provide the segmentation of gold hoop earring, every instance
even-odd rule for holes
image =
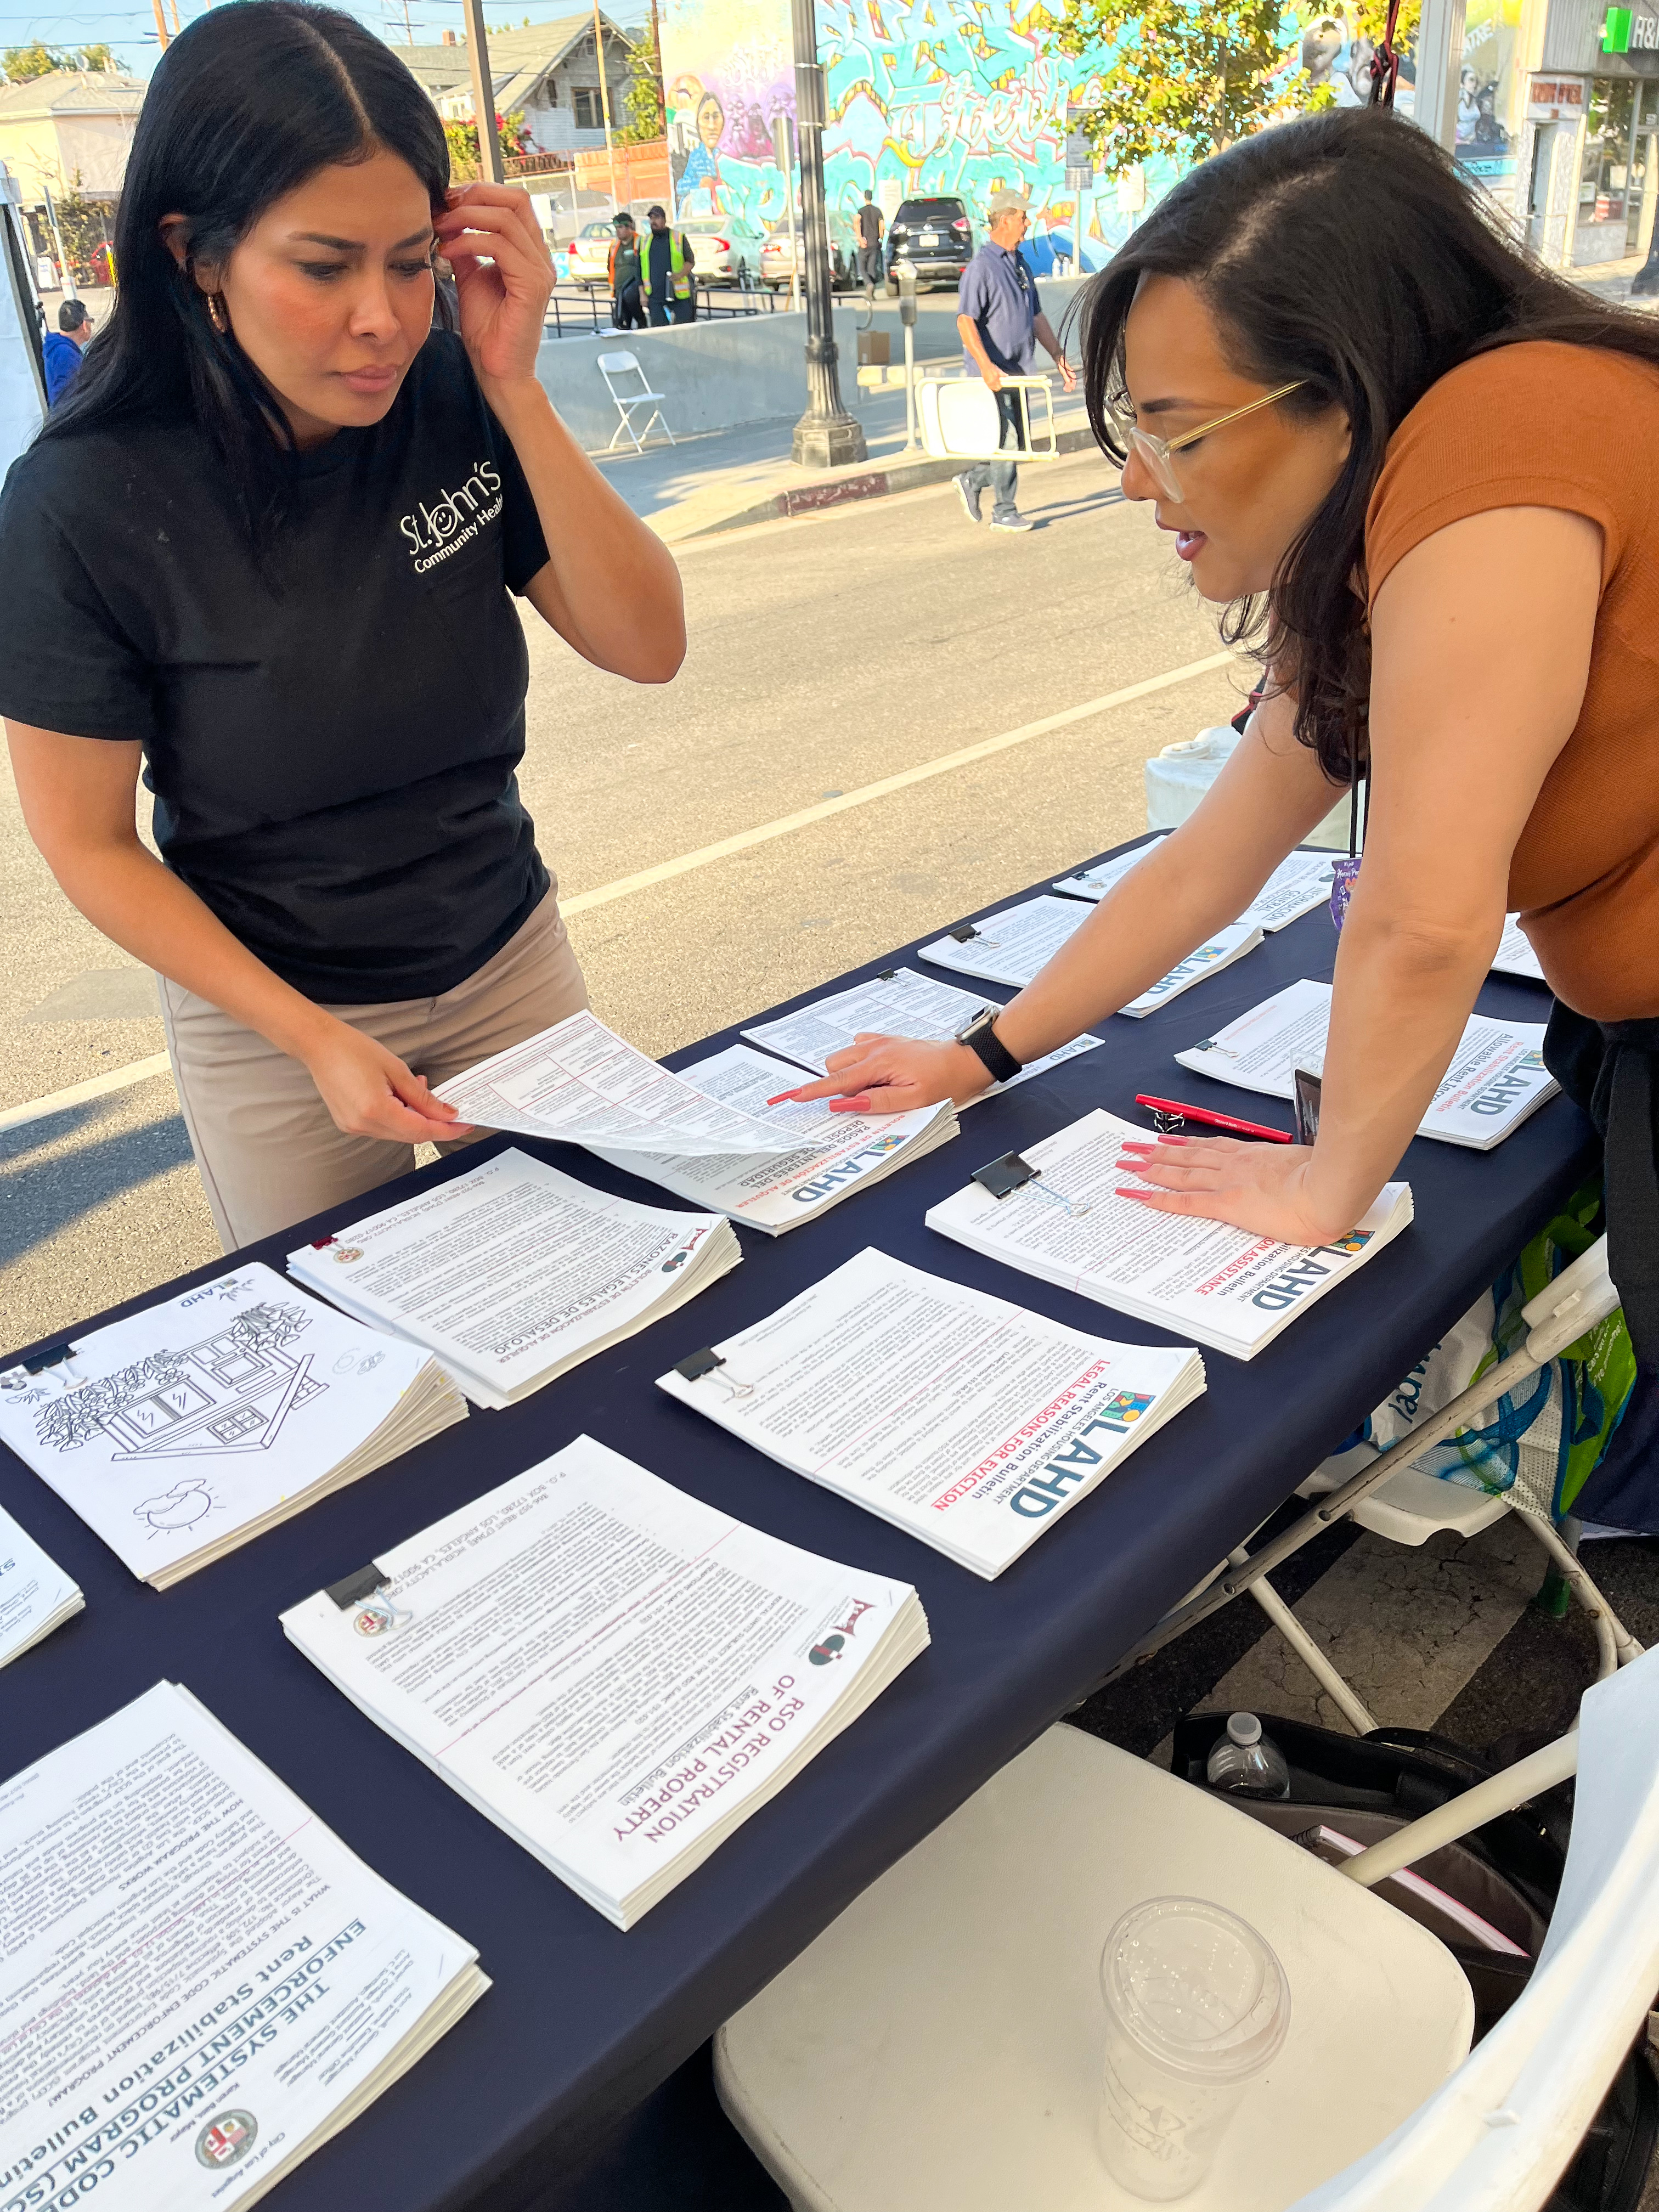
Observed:
[[[207,311],[214,331],[222,335],[228,333],[229,326],[224,308],[222,295],[219,293],[210,293],[206,295]]]

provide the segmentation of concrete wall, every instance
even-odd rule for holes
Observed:
[[[651,387],[664,395],[661,411],[675,436],[798,416],[805,404],[805,349],[807,321],[804,310],[720,319],[665,329],[544,342],[538,361],[538,376],[572,433],[590,450],[604,449],[617,425],[617,413],[596,362],[599,354],[625,349],[635,353]],[[841,349],[842,401],[855,413],[866,401],[856,385],[854,311],[838,304],[835,318],[836,338]],[[624,387],[638,388],[636,379],[618,379]]]

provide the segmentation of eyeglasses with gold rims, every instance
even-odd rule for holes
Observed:
[[[1161,495],[1177,502],[1185,495],[1171,456],[1224,427],[1273,404],[1302,387],[1306,380],[1297,380],[1267,393],[1243,406],[1230,410],[1168,441],[1140,428],[1139,425],[1118,417],[1118,425],[1128,450],[1139,459]]]

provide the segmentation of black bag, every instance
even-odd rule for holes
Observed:
[[[1378,1894],[1431,1930],[1456,1957],[1474,1994],[1477,2043],[1516,2000],[1530,1977],[1560,1885],[1571,1830],[1572,1786],[1569,1782],[1417,1863],[1411,1870],[1475,1913],[1526,1953],[1523,1958],[1487,1948],[1427,1904],[1390,1881],[1378,1885]],[[1288,1800],[1256,1800],[1218,1790],[1240,1809],[1290,1838],[1323,1824],[1368,1846],[1502,1770],[1481,1756],[1425,1731],[1385,1728],[1361,1739],[1261,1713],[1261,1728],[1284,1753],[1291,1778]],[[1574,2160],[1548,2200],[1545,2212],[1637,2212],[1659,2130],[1659,2085],[1646,2056],[1644,2031],[1623,2063]],[[1174,1730],[1171,1766],[1175,1775],[1206,1790],[1208,1753],[1225,1730],[1225,1712],[1189,1715]]]

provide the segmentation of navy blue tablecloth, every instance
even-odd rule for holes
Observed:
[[[1098,1104],[1138,1121],[1137,1090],[1189,1097],[1288,1129],[1290,1109],[1178,1070],[1170,1057],[1298,976],[1330,977],[1336,939],[1322,908],[1146,1021],[1112,1018],[1103,1048],[965,1114],[960,1139],[780,1240],[741,1231],[744,1263],[687,1308],[505,1413],[481,1414],[161,1595],[140,1585],[40,1480],[0,1449],[0,1499],[84,1588],[88,1611],[0,1674],[0,1775],[17,1770],[164,1677],[185,1684],[384,1876],[476,1944],[495,1988],[414,2071],[277,2190],[279,2212],[335,2212],[349,2204],[437,2212],[477,2202],[507,2212],[581,2166],[594,2144],[870,1883],[1079,1697],[1230,1547],[1240,1542],[1390,1389],[1597,1164],[1597,1141],[1574,1105],[1557,1099],[1490,1156],[1416,1140],[1405,1164],[1417,1205],[1414,1226],[1249,1364],[1206,1352],[1209,1390],[993,1584],[775,1465],[653,1388],[672,1361],[765,1315],[866,1244],[1118,1340],[1164,1341],[1159,1332],[979,1258],[923,1227],[923,1212],[987,1160],[1043,1136]],[[915,1583],[932,1625],[932,1646],[865,1716],[631,1932],[620,1934],[352,1707],[282,1636],[278,1612],[586,1432],[744,1521],[808,1548]],[[526,1144],[590,1182],[659,1205],[678,1202],[581,1152]],[[1481,994],[1482,1011],[1542,1022],[1550,1002],[1541,988],[1494,978]],[[368,1211],[362,1201],[250,1249],[280,1270],[286,1251]],[[457,1174],[513,1139],[386,1187],[376,1205]],[[737,1039],[734,1030],[675,1057],[679,1064]],[[915,951],[908,947],[843,979],[858,981]]]

